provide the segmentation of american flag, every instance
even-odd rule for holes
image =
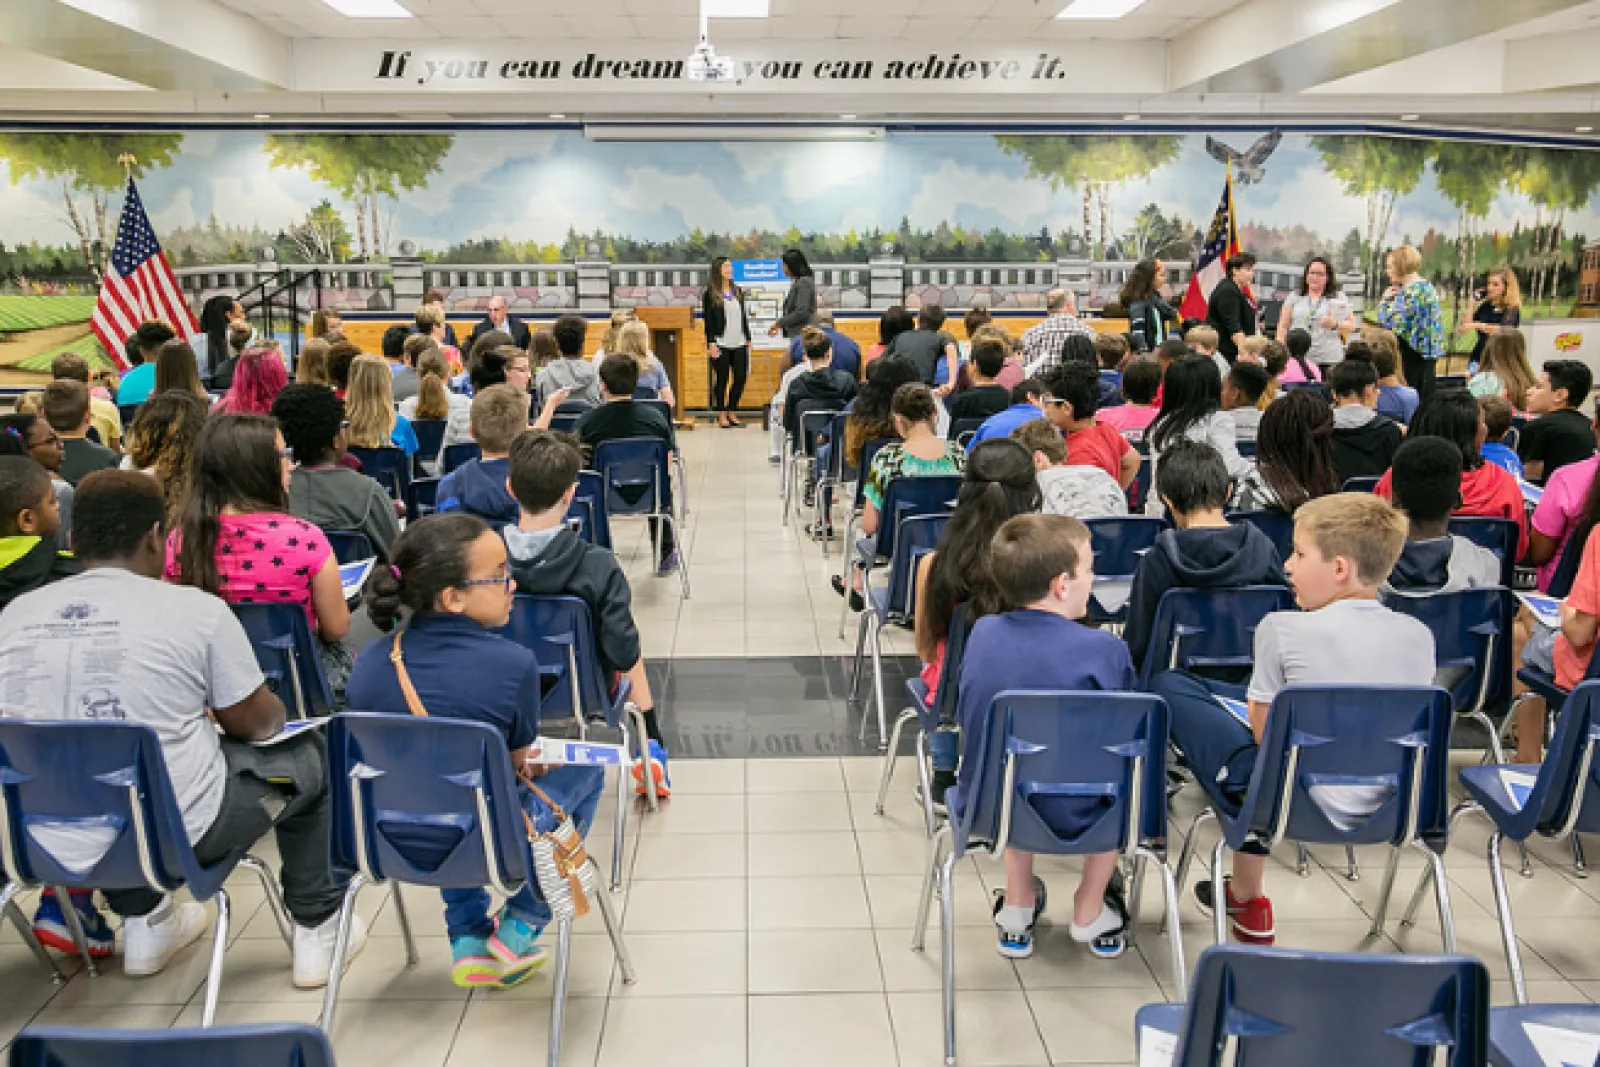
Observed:
[[[1222,196],[1208,229],[1204,243],[1196,261],[1189,285],[1183,300],[1180,313],[1184,319],[1205,319],[1210,295],[1216,284],[1226,276],[1225,264],[1228,258],[1240,252],[1233,203],[1231,173],[1231,166],[1228,171]]]
[[[172,326],[180,338],[189,338],[198,332],[198,326],[181,293],[173,271],[160,246],[133,181],[130,176],[115,243],[91,321],[91,329],[119,370],[126,370],[125,343],[143,321],[160,320]]]

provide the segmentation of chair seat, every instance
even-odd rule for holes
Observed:
[[[1136,1041],[1141,1041],[1147,1029],[1158,1033],[1176,1036],[1181,1033],[1187,1006],[1182,1003],[1155,1003],[1142,1006],[1136,1011],[1135,1026]]]
[[[1482,807],[1485,813],[1505,835],[1513,840],[1523,840],[1531,832],[1532,824],[1528,824],[1528,832],[1521,832],[1515,824],[1524,822],[1516,817],[1522,813],[1522,806],[1509,793],[1501,777],[1501,771],[1517,771],[1536,777],[1541,769],[1539,764],[1518,764],[1492,765],[1466,767],[1460,771],[1460,780],[1470,797]]]
[[[916,712],[922,729],[930,733],[936,729],[938,724],[936,714],[927,685],[920,676],[906,679],[906,688],[911,701],[911,708]]]
[[[1569,692],[1556,684],[1554,676],[1537,668],[1525,667],[1517,672],[1517,676],[1528,688],[1547,700],[1552,701],[1558,705],[1564,702]]]
[[[880,558],[876,552],[877,536],[860,537],[856,542],[855,549],[858,560],[868,567],[874,566]]]
[[[1527,1024],[1600,1037],[1600,1005],[1526,1005],[1491,1009],[1489,1025],[1489,1062],[1492,1067],[1540,1067],[1556,1061],[1545,1058],[1528,1035]],[[1587,1067],[1595,1060],[1592,1046],[1588,1055],[1580,1061]],[[1576,1062],[1562,1056],[1561,1062]]]

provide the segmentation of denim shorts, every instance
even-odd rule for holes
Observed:
[[[1522,662],[1524,666],[1539,669],[1554,676],[1555,672],[1553,652],[1557,630],[1538,621],[1534,621],[1531,635],[1523,650]]]

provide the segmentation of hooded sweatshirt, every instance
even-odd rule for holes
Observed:
[[[855,397],[857,386],[855,379],[845,371],[829,366],[802,373],[792,383],[785,399],[783,415],[785,429],[791,440],[798,440],[800,416],[808,411],[822,411],[842,408]]]
[[[20,535],[0,538],[0,609],[17,597],[54,581],[80,573],[82,568],[71,554],[58,549],[54,538],[47,539],[31,535]]]
[[[602,404],[597,368],[594,364],[582,359],[561,358],[552,361],[538,372],[537,383],[541,395],[547,396],[558,389],[569,388],[568,401],[580,401],[593,405]]]
[[[1375,477],[1383,475],[1392,464],[1393,457],[1403,440],[1403,434],[1398,424],[1364,405],[1352,404],[1334,408],[1331,447],[1334,468],[1341,483],[1353,477]]]
[[[444,513],[461,511],[476,515],[497,529],[519,520],[520,508],[506,487],[509,471],[509,458],[471,460],[443,477],[437,489],[437,512]]]
[[[584,600],[591,614],[602,668],[608,672],[626,671],[638,662],[641,651],[639,634],[631,612],[631,590],[613,552],[586,542],[569,529],[563,527],[550,536],[544,531],[530,532],[508,526],[503,532],[507,545],[510,568],[519,592],[540,595],[567,595]]]
[[[1238,523],[1231,526],[1165,530],[1139,564],[1130,591],[1124,636],[1136,667],[1141,665],[1152,635],[1157,608],[1162,596],[1172,588],[1226,589],[1252,585],[1285,585],[1285,574],[1272,541],[1251,523]]]
[[[1497,585],[1501,578],[1501,562],[1493,552],[1458,534],[1443,537],[1406,542],[1388,579],[1381,588],[1382,593],[1421,594],[1451,592],[1474,587]]]

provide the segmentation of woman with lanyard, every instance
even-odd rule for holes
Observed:
[[[1377,321],[1379,325],[1394,332],[1400,346],[1405,381],[1415,389],[1425,403],[1433,391],[1436,360],[1445,354],[1445,332],[1438,294],[1431,283],[1420,277],[1421,255],[1413,246],[1404,245],[1389,251],[1385,261],[1387,274],[1391,282],[1378,307]]]
[[[1471,320],[1458,327],[1457,334],[1476,332],[1470,364],[1475,370],[1481,363],[1485,346],[1490,336],[1500,327],[1515,328],[1520,325],[1521,294],[1518,280],[1509,267],[1501,266],[1489,271],[1483,298],[1475,309]]]
[[[1161,288],[1165,280],[1165,267],[1159,259],[1142,260],[1131,270],[1118,298],[1129,316],[1129,334],[1133,339],[1135,352],[1153,352],[1167,338],[1169,325],[1177,321],[1178,315],[1162,296]]]
[[[743,426],[735,416],[748,374],[751,331],[743,293],[733,281],[733,265],[727,257],[717,257],[712,262],[707,286],[703,298],[703,316],[707,346],[712,372],[712,405],[717,414],[717,426],[727,428]]]
[[[1358,327],[1351,303],[1340,294],[1336,276],[1329,259],[1317,255],[1309,261],[1304,269],[1299,293],[1284,301],[1279,317],[1276,338],[1281,343],[1287,343],[1289,333],[1295,329],[1305,330],[1313,338],[1308,358],[1323,370],[1324,380],[1328,368],[1342,360],[1344,352],[1344,336]]]

